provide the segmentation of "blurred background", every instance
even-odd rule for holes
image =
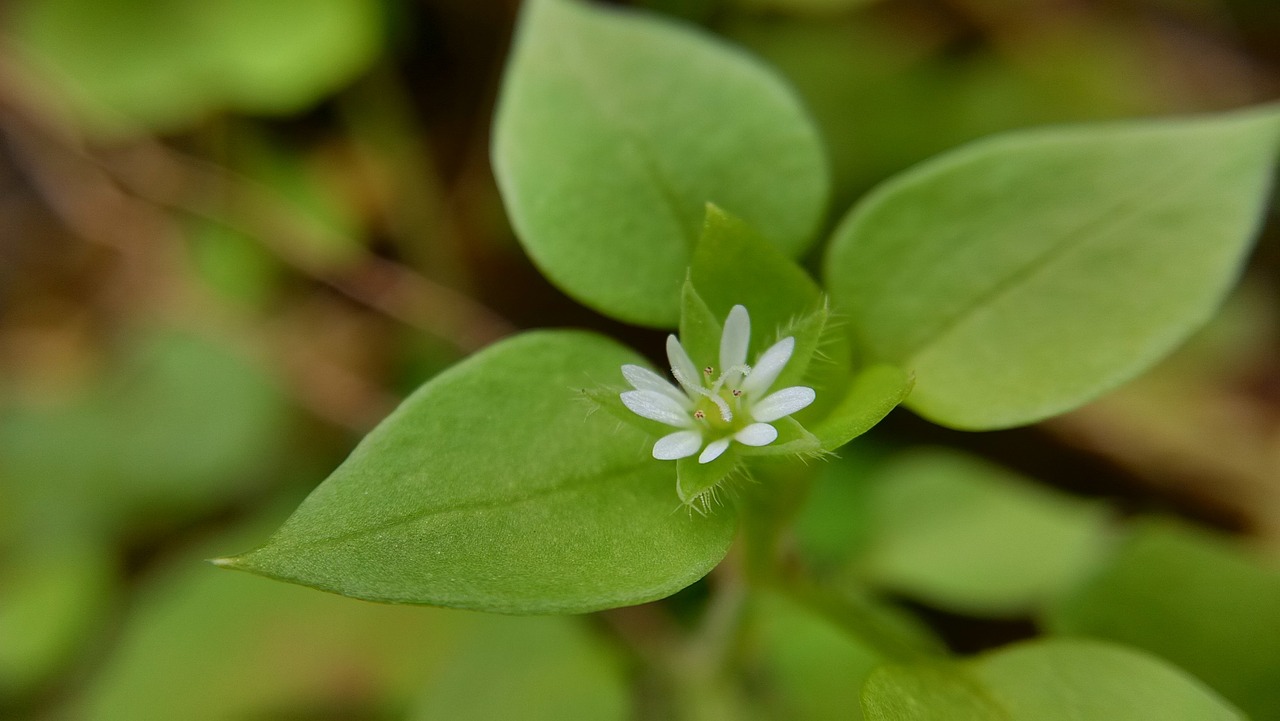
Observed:
[[[524,327],[591,327],[657,353],[661,334],[619,325],[576,305],[541,278],[511,235],[486,155],[493,102],[518,4],[515,0],[10,0],[0,7],[0,717],[19,719],[309,719],[662,718],[678,696],[652,662],[705,600],[705,582],[664,603],[587,618],[513,618],[369,604],[216,569],[200,561],[259,544],[405,394],[463,356]],[[1269,220],[1240,288],[1213,325],[1164,365],[1093,405],[1036,427],[975,435],[946,431],[900,410],[825,472],[790,548],[798,566],[906,609],[952,650],[973,652],[1053,628],[1117,637],[1133,625],[1090,616],[1090,597],[1121,598],[1150,619],[1160,583],[1228,589],[1154,617],[1186,629],[1211,616],[1200,645],[1160,648],[1158,629],[1128,640],[1186,665],[1260,719],[1280,717],[1280,580],[1280,222]],[[1280,98],[1280,3],[1264,0],[640,0],[633,4],[704,26],[761,56],[794,82],[826,136],[836,184],[831,223],[874,183],[930,155],[991,132],[1038,124],[1230,109]],[[830,624],[783,598],[762,597],[738,693],[780,718],[829,718],[869,658]],[[1155,580],[1123,587],[1125,563]],[[1092,587],[1074,585],[1091,568]]]

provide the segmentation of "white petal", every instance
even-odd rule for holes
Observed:
[[[759,422],[770,422],[799,411],[812,403],[816,396],[815,391],[811,388],[800,386],[793,386],[775,392],[767,396],[753,405],[751,411],[752,418]]]
[[[712,462],[725,452],[730,444],[729,438],[722,438],[708,444],[698,458],[699,464],[704,464]]]
[[[664,378],[651,370],[637,365],[626,364],[621,367],[624,378],[637,390],[643,390],[656,391],[672,398],[688,409],[692,409],[693,403],[680,389]]]
[[[654,458],[661,460],[675,460],[696,454],[702,445],[702,437],[700,432],[696,430],[684,430],[669,434],[661,438],[654,444],[652,452]]]
[[[693,363],[675,335],[669,335],[667,342],[667,349],[668,359],[671,364],[673,373],[682,386],[689,387],[702,387],[701,370]]]
[[[638,390],[621,393],[620,398],[625,406],[637,415],[669,425],[677,427],[690,427],[694,424],[688,412],[681,405],[671,398],[659,392],[646,390]]]
[[[748,313],[743,305],[735,305],[728,314],[723,330],[720,348],[720,365],[719,372],[723,373],[736,366],[741,366],[745,364],[747,359],[747,353],[750,337],[750,322]]]
[[[772,426],[766,423],[754,423],[737,432],[734,436],[734,440],[748,446],[763,446],[773,442],[778,436],[778,431]]]
[[[762,353],[751,372],[741,383],[740,387],[746,394],[761,394],[768,390],[786,365],[794,352],[795,342],[794,337],[788,337],[781,340]]]

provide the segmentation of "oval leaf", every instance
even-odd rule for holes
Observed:
[[[1079,721],[1087,718],[1112,721],[1243,721],[1244,716],[1191,676],[1143,653],[1117,646],[1089,641],[1058,640],[1021,643],[956,665],[886,666],[873,673],[862,690],[864,716],[870,721]]]
[[[497,344],[427,383],[362,442],[349,459],[322,484],[262,549],[218,563],[367,600],[426,604],[511,613],[575,613],[644,602],[668,595],[700,578],[724,557],[735,530],[734,515],[726,508],[705,516],[679,511],[673,464],[654,460],[649,453],[651,438],[575,397],[579,390],[614,382],[622,364],[644,362],[634,353],[602,337],[575,331],[532,332]]]
[[[494,129],[494,169],[513,225],[532,258],[552,281],[584,304],[628,322],[674,328],[678,317],[681,283],[702,226],[705,204],[710,201],[743,218],[791,256],[805,250],[824,211],[828,192],[827,170],[818,135],[792,91],[770,70],[748,56],[698,32],[647,15],[563,0],[534,0],[526,4],[502,91]]]
[[[1235,279],[1266,202],[1278,129],[1274,110],[1204,118],[1089,126],[1014,133],[977,143],[916,168],[881,187],[847,217],[838,230],[825,265],[831,293],[851,316],[867,351],[916,373],[917,383],[908,405],[929,419],[960,429],[989,429],[1026,424],[1073,408],[1145,370],[1209,318]]]
[[[1191,671],[1258,720],[1280,718],[1280,684],[1276,684],[1280,660],[1280,573],[1219,537],[1165,521],[1145,521],[1095,576],[1057,604],[1047,620],[1052,631],[1079,636],[1092,636],[1139,647],[1159,655]]]
[[[867,479],[871,517],[865,522],[870,538],[851,563],[859,577],[872,585],[953,612],[977,616],[1016,617],[1037,609],[1075,584],[1096,565],[1106,546],[1108,514],[1103,507],[1042,488],[1012,472],[978,458],[946,450],[920,448],[897,456]]]

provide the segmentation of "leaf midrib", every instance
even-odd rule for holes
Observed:
[[[602,483],[602,479],[607,479],[627,476],[640,471],[652,461],[648,459],[641,459],[596,471],[569,477],[562,482],[528,491],[520,495],[501,498],[482,498],[458,503],[422,508],[398,517],[388,519],[340,534],[279,544],[292,548],[312,548],[336,545],[355,538],[379,533],[397,527],[412,524],[427,518],[435,516],[499,509],[524,504],[538,499],[565,493],[574,493],[587,486]],[[277,535],[285,535],[293,524],[287,524]],[[276,544],[269,542],[267,549]]]
[[[622,140],[630,144],[634,151],[633,156],[639,161],[635,166],[651,180],[663,202],[662,206],[678,229],[686,248],[691,250],[698,241],[697,229],[688,226],[683,219],[683,206],[679,201],[679,194],[657,161],[658,156],[647,133],[628,119],[626,111],[610,102],[615,93],[609,89],[610,79],[598,76],[595,71],[596,65],[577,34],[568,34],[564,42],[557,45],[563,54],[561,67],[567,75],[579,81],[587,91],[586,100],[606,124],[616,128]]]
[[[1062,235],[1060,240],[1012,271],[999,281],[975,296],[961,308],[941,321],[931,333],[923,335],[924,339],[901,354],[907,367],[914,367],[922,357],[943,344],[977,316],[984,309],[992,306],[1075,251],[1081,251],[1099,243],[1101,238],[1113,238],[1119,229],[1148,213],[1150,208],[1141,205],[1141,199],[1156,194],[1181,198],[1186,189],[1195,185],[1203,179],[1196,174],[1181,172],[1198,164],[1188,162],[1178,168],[1179,172],[1169,173],[1184,180],[1163,193],[1154,193],[1162,187],[1157,182],[1141,186],[1141,190],[1129,194]],[[1111,233],[1090,233],[1091,229],[1111,225]],[[1111,221],[1115,211],[1132,206],[1130,211]]]

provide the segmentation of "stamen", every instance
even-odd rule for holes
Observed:
[[[733,415],[726,401],[718,395],[707,395],[716,405],[720,411],[721,418],[726,423],[732,422],[733,418]]]
[[[751,373],[751,367],[745,364],[739,364],[731,367],[724,372],[716,381],[713,385],[712,390],[718,393],[730,376],[735,373],[741,374],[741,380]]]
[[[710,377],[714,374],[714,370],[712,366],[707,366],[702,370],[706,376]]]
[[[740,397],[743,395],[743,391],[740,389],[733,389],[731,393],[735,397]]]
[[[680,385],[689,393],[702,393],[704,390],[701,385],[692,383],[690,379],[686,378],[682,372],[677,367],[671,367],[672,374]]]
[[[700,408],[693,413],[694,418],[698,420],[705,420],[705,414]]]

